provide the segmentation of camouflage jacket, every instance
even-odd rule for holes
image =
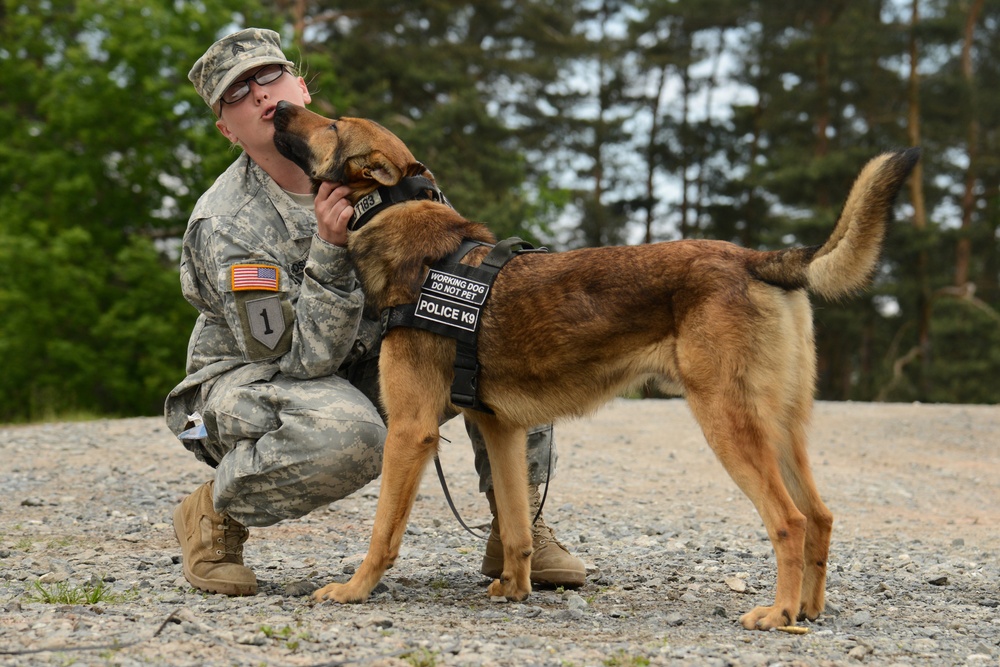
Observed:
[[[239,373],[246,382],[271,379],[278,371],[289,377],[306,379],[333,374],[374,347],[378,339],[378,323],[362,318],[363,296],[344,249],[328,243],[317,237],[314,208],[298,205],[264,170],[243,153],[197,202],[183,239],[180,274],[183,296],[200,311],[188,344],[185,379],[168,395],[165,410],[168,426],[177,434],[186,428],[189,414],[199,409],[215,379],[225,373]]]

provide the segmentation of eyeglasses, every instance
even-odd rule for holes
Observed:
[[[254,81],[260,86],[264,86],[272,83],[278,79],[287,71],[285,66],[280,64],[272,64],[264,67],[259,70],[252,76],[240,81],[235,82],[227,88],[220,99],[220,114],[222,109],[222,104],[228,104],[232,105],[246,97],[250,92],[250,87],[249,82]]]

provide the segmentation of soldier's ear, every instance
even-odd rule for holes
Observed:
[[[215,125],[220,132],[224,136],[233,144],[239,144],[239,139],[228,127],[224,120],[220,119],[216,119]]]

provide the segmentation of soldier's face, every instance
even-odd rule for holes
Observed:
[[[303,79],[285,72],[280,76],[262,85],[255,79],[261,71],[274,66],[265,66],[249,70],[240,76],[241,83],[245,83],[249,90],[245,96],[231,103],[223,103],[216,125],[222,134],[233,143],[238,143],[253,156],[261,151],[274,151],[273,138],[273,115],[278,102],[284,100],[303,106],[312,100]]]

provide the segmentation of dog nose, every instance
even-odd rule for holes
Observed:
[[[286,129],[291,116],[293,112],[294,105],[285,100],[281,100],[277,104],[273,118],[274,125],[277,130],[282,131]]]

